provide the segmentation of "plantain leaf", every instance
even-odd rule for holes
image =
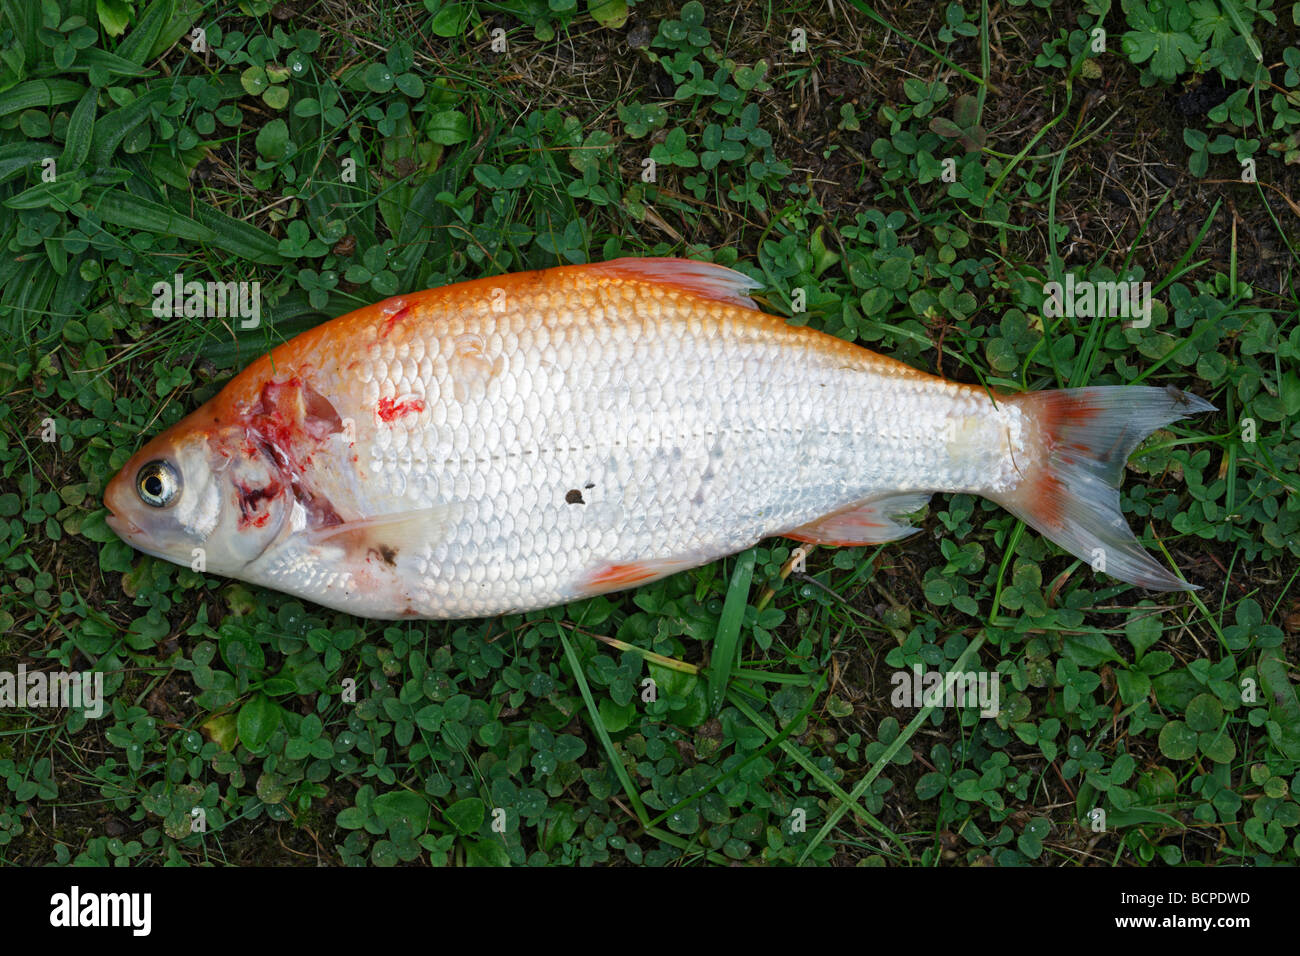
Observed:
[[[123,0],[96,0],[96,7],[99,21],[105,32],[114,37],[119,36],[125,31],[130,17],[130,9]]]
[[[170,94],[170,85],[152,89],[132,102],[105,115],[97,122],[92,142],[91,159],[96,166],[107,165],[124,137],[133,129],[149,117],[152,108],[165,102]]]
[[[175,7],[145,59],[152,59],[162,54],[185,35],[191,33],[191,26],[207,4],[207,0],[176,0]]]
[[[601,26],[611,29],[619,29],[625,24],[628,18],[628,6],[626,0],[588,0],[588,9],[592,16]]]
[[[30,166],[38,163],[53,154],[54,148],[51,144],[40,142],[22,141],[0,146],[0,184],[18,175]]]
[[[161,203],[131,194],[123,189],[106,189],[90,202],[91,210],[104,221],[116,225],[214,245],[241,258],[263,264],[280,264],[285,260],[276,252],[277,242],[260,229],[226,215],[200,201],[193,201],[194,219]]]
[[[81,97],[86,87],[81,83],[69,80],[53,79],[37,79],[21,83],[0,95],[0,116],[29,109],[50,107],[73,101]]]
[[[133,195],[123,189],[110,188],[103,191],[89,203],[91,209],[103,221],[114,225],[206,243],[216,243],[217,235],[214,231],[164,205]]]
[[[1265,698],[1269,704],[1269,736],[1276,747],[1290,760],[1300,760],[1300,702],[1287,674],[1288,664],[1281,649],[1276,648],[1262,651],[1257,664]]]
[[[87,177],[83,170],[60,176],[54,180],[41,182],[4,201],[3,206],[12,209],[34,209],[48,206],[60,211],[66,211],[71,205],[79,200],[87,183]]]
[[[97,109],[98,89],[92,88],[87,90],[73,111],[67,127],[64,150],[57,167],[59,177],[77,170],[84,163],[88,156],[91,144]]]
[[[232,217],[197,199],[192,205],[193,216],[197,223],[212,231],[216,237],[213,241],[221,248],[244,259],[263,264],[278,265],[285,261],[278,251],[278,240],[255,226]]]
[[[175,5],[175,0],[154,0],[125,38],[117,47],[117,55],[124,60],[141,66],[147,60],[165,25],[171,20]]]
[[[115,54],[92,47],[78,52],[76,60],[67,68],[68,72],[87,72],[97,69],[103,70],[109,76],[147,77],[156,75],[157,71],[146,68]]]

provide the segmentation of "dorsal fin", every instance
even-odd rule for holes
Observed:
[[[761,286],[760,282],[725,266],[682,258],[622,258],[579,268],[584,268],[622,278],[637,279],[647,282],[676,288],[684,292],[722,303],[757,310],[757,306],[747,293]]]

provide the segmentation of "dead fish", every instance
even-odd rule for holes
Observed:
[[[1095,569],[1154,591],[1192,588],[1145,553],[1121,516],[1118,487],[1126,458],[1144,436],[1173,420],[1214,407],[1187,393],[1152,387],[1097,387],[998,395],[927,374],[853,344],[759,311],[748,294],[758,283],[726,267],[680,259],[621,259],[492,277],[389,299],[321,324],[257,359],[205,405],[145,445],[110,483],[104,496],[112,529],[140,551],[372,618],[463,618],[540,608],[642,584],[747,548],[770,535],[842,547],[893,541],[916,530],[898,518],[921,508],[936,491],[987,496]]]

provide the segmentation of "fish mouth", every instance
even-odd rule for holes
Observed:
[[[105,519],[106,525],[115,532],[118,536],[124,540],[128,540],[132,537],[141,534],[142,530],[128,520],[119,518],[111,513]]]
[[[111,506],[104,502],[109,514],[105,518],[105,524],[124,540],[130,542],[132,538],[143,534],[143,530],[130,520],[116,515]]]
[[[148,536],[144,530],[128,518],[115,514],[110,506],[105,503],[109,513],[105,518],[106,525],[116,533],[120,539],[142,553],[164,560],[173,560],[168,554],[148,544]]]

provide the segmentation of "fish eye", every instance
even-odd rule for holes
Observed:
[[[181,484],[180,477],[174,467],[164,460],[156,460],[147,463],[138,471],[136,483],[138,496],[148,505],[159,508],[168,506],[179,493]]]

